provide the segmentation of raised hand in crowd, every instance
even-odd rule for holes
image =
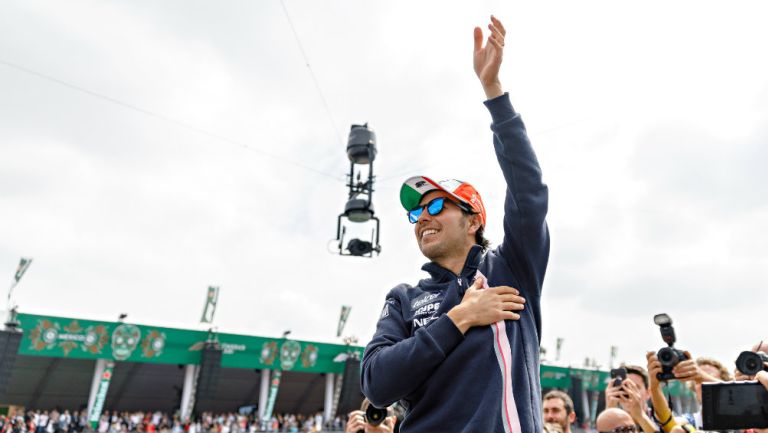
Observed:
[[[661,388],[657,375],[662,373],[662,366],[655,353],[649,350],[646,354],[647,364],[647,369],[649,376],[649,389],[651,396],[651,400],[654,412],[659,424],[666,433],[676,432],[683,429],[678,425],[678,421],[674,418],[671,410]],[[678,420],[682,422],[685,420]]]
[[[757,373],[756,378],[768,391],[768,372],[764,371],[761,371]]]
[[[657,431],[656,425],[644,410],[644,404],[641,390],[635,382],[629,379],[625,379],[618,388],[618,392],[615,397],[621,405],[624,410],[629,413],[635,423],[641,427],[644,433],[653,433]]]
[[[673,368],[673,372],[677,380],[684,381],[693,381],[698,384],[706,382],[718,382],[720,379],[709,373],[704,369],[700,367],[698,362],[694,360],[689,351],[684,352],[688,357],[688,359],[680,362]]]

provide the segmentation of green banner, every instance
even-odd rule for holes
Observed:
[[[265,421],[267,421],[271,418],[275,403],[277,394],[281,380],[282,372],[281,370],[276,370],[272,375],[268,397],[267,403],[261,418]]]
[[[549,388],[568,389],[571,385],[571,381],[570,368],[542,365],[540,367],[540,380],[542,388]]]
[[[24,332],[18,353],[22,355],[85,359],[97,359],[104,358],[119,361],[178,364],[199,364],[201,352],[208,338],[208,332],[113,322],[103,322],[69,318],[19,314],[20,327]],[[343,373],[343,362],[333,362],[339,354],[353,351],[362,356],[362,347],[260,337],[219,333],[217,337],[223,351],[222,367],[232,368],[264,369],[320,373]]]
[[[102,410],[105,402],[114,367],[114,362],[108,361],[103,372],[102,372],[95,400],[88,419],[92,429],[97,429]]]

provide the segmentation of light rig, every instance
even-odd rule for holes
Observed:
[[[349,189],[348,200],[345,205],[344,212],[338,215],[336,240],[338,244],[339,255],[373,257],[373,252],[380,253],[379,236],[380,221],[375,215],[372,199],[373,188],[375,177],[373,173],[373,163],[377,153],[375,132],[370,129],[367,123],[362,125],[351,125],[346,152],[350,162],[350,168],[347,185]],[[345,247],[344,242],[347,226],[342,223],[345,219],[347,223],[366,224],[374,221],[376,225],[372,228],[370,241],[352,238]],[[368,165],[368,173],[367,180],[363,181],[362,176],[364,165]]]

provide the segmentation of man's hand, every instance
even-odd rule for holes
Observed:
[[[483,33],[481,27],[475,27],[474,32],[474,48],[473,63],[475,72],[479,79],[486,94],[487,99],[492,99],[504,94],[498,76],[503,56],[504,40],[506,32],[501,22],[493,16],[491,16],[491,22],[488,26],[490,33],[484,48],[482,45],[483,41]]]
[[[758,372],[756,376],[755,376],[759,383],[760,382],[768,391],[768,372],[764,371],[759,371],[761,372]]]
[[[614,386],[614,379],[611,379],[608,385],[605,390],[606,408],[619,408],[620,398],[624,393],[620,385],[618,386]]]
[[[620,386],[623,393],[619,399],[622,406],[630,415],[635,423],[641,427],[644,433],[653,433],[657,431],[657,427],[654,421],[650,419],[644,410],[643,398],[640,389],[636,383],[630,379],[625,379]]]
[[[647,365],[647,369],[649,376],[650,384],[649,388],[652,390],[655,388],[658,389],[660,384],[657,375],[662,373],[662,366],[655,352],[649,351],[646,353]]]
[[[520,296],[517,289],[507,286],[490,287],[486,289],[482,288],[485,281],[483,277],[478,277],[473,284],[466,291],[460,304],[452,308],[447,315],[464,335],[470,327],[488,325],[503,320],[518,320],[520,316],[512,311],[519,311],[524,309],[525,299]]]
[[[676,379],[682,381],[693,381],[701,383],[705,376],[710,377],[701,370],[689,352],[685,351],[684,353],[688,356],[688,359],[681,361],[674,367],[672,371],[674,374]]]
[[[386,417],[380,425],[376,426],[372,426],[366,423],[365,418],[365,411],[357,410],[349,413],[347,424],[345,429],[345,433],[357,433],[360,431],[367,433],[389,433],[393,432],[397,417],[393,416]]]
[[[639,388],[637,386],[631,379],[625,379],[619,388],[620,392],[618,395],[618,399],[621,404],[622,408],[630,414],[635,422],[639,424],[641,417],[642,419],[643,410],[642,399]]]

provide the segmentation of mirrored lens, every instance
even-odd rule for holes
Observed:
[[[433,216],[438,214],[443,210],[444,202],[444,198],[436,198],[428,203],[427,208],[429,215]]]
[[[409,219],[410,223],[415,223],[417,222],[419,217],[423,211],[423,207],[421,207],[409,211],[408,214]]]
[[[425,205],[408,211],[409,222],[415,224],[426,207],[428,213],[433,216],[439,214],[443,210],[444,206],[444,197],[440,197],[432,200]]]

